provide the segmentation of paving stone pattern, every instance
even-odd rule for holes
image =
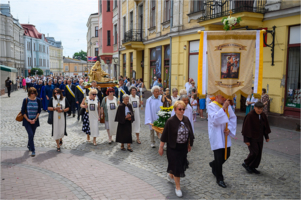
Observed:
[[[158,149],[159,139],[157,140],[155,149],[150,148],[149,127],[141,124],[141,145],[133,142],[133,153],[120,151],[120,144],[114,143],[110,146],[107,142],[108,138],[104,126],[100,124],[100,135],[97,139],[97,146],[86,142],[86,135],[81,131],[82,123],[71,117],[67,118],[67,128],[68,136],[64,138],[62,153],[57,153],[55,141],[51,137],[51,127],[47,122],[48,113],[42,112],[40,119],[41,126],[36,130],[35,143],[37,156],[29,159],[26,150],[27,138],[27,133],[20,123],[15,121],[15,117],[20,110],[23,98],[27,95],[24,91],[13,92],[10,98],[0,96],[1,106],[1,124],[2,174],[11,174],[10,167],[20,170],[31,171],[33,178],[39,174],[47,180],[52,173],[58,174],[60,178],[75,185],[69,186],[55,178],[51,179],[66,190],[66,197],[60,198],[80,198],[71,188],[79,187],[83,190],[82,194],[78,191],[84,198],[106,198],[113,199],[113,196],[101,196],[106,192],[99,192],[103,187],[109,190],[122,183],[123,187],[128,188],[127,180],[134,184],[141,181],[141,185],[135,185],[135,187],[143,187],[139,191],[131,192],[134,198],[153,198],[148,191],[154,189],[152,194],[156,194],[156,198],[175,198],[173,185],[167,182],[166,173],[167,161],[165,152],[162,157],[158,155]],[[271,148],[263,153],[261,165],[258,170],[262,171],[261,175],[247,174],[241,164],[248,154],[246,146],[240,141],[233,140],[230,159],[224,164],[223,171],[228,188],[224,189],[217,186],[215,179],[208,164],[214,158],[209,143],[206,123],[198,118],[196,124],[195,141],[192,151],[188,154],[189,168],[186,172],[186,177],[180,180],[185,199],[198,198],[210,199],[223,198],[231,199],[235,198],[272,199],[300,199],[300,165],[296,160],[297,156],[293,156],[285,151],[277,152],[283,147]],[[116,198],[129,198],[127,191],[116,192]],[[5,193],[7,185],[3,184],[9,181],[3,180],[1,193],[7,196],[11,193]],[[115,172],[131,177],[128,179],[123,178],[119,179]],[[16,159],[21,157],[24,161],[12,164],[12,159]],[[110,171],[104,172],[103,168],[112,168],[114,172]],[[295,153],[300,144],[294,143]],[[144,122],[144,113],[141,112],[141,122]],[[49,187],[47,194],[54,190]],[[284,128],[277,131],[286,132]],[[94,193],[92,188],[98,188]],[[47,198],[57,198],[52,195]],[[51,181],[44,181],[50,184]],[[145,189],[142,183],[146,184]],[[135,133],[132,138],[135,139]]]

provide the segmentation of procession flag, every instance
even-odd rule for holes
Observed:
[[[261,96],[263,71],[263,36],[264,30],[258,31],[250,31],[252,30],[244,31],[232,31],[200,31],[200,41],[198,67],[198,92],[200,98],[205,98],[206,92],[210,95],[222,94],[226,98],[232,99],[233,96],[240,94],[246,97],[250,94],[252,85],[254,64],[255,64],[254,85],[254,96],[258,98]],[[208,71],[208,78],[207,75],[207,69]]]

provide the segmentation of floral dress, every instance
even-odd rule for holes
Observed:
[[[261,98],[261,102],[264,104],[267,102],[269,101],[269,96],[267,94],[263,94]],[[263,111],[267,116],[268,114],[268,103],[265,105],[264,106]]]

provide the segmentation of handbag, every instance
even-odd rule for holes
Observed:
[[[100,123],[105,123],[105,113],[103,108],[103,118],[100,119]],[[107,99],[105,96],[105,102],[106,104],[106,99]]]
[[[22,122],[24,117],[23,116],[22,112],[20,111],[17,116],[16,119],[16,121],[21,122]],[[26,102],[25,113],[27,113],[27,104],[28,100],[26,97]]]

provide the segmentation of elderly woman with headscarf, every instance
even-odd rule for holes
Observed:
[[[134,120],[134,113],[132,107],[132,106],[129,102],[129,95],[125,94],[123,96],[123,101],[119,106],[116,114],[115,121],[115,122],[119,122],[118,123],[116,138],[116,142],[122,143],[121,144],[121,150],[125,151],[124,144],[125,143],[127,143],[127,150],[131,152],[133,152],[133,151],[131,147],[132,139],[132,123]]]
[[[170,182],[175,182],[176,187],[175,192],[178,197],[182,197],[182,193],[180,187],[180,178],[185,176],[185,172],[188,167],[187,155],[193,145],[194,136],[190,120],[186,117],[184,113],[187,107],[187,105],[182,101],[176,101],[174,105],[174,109],[175,115],[168,119],[165,125],[164,130],[161,137],[161,141],[159,149],[159,153],[162,157],[163,153],[163,147],[167,142],[167,152],[168,166],[167,171],[168,175],[167,176]]]
[[[152,94],[152,96],[147,99],[145,109],[145,124],[148,124],[150,128],[151,147],[154,148],[155,148],[155,143],[154,130],[153,130],[151,125],[149,124],[153,124],[159,117],[156,113],[160,110],[160,106],[163,106],[163,104],[161,100],[161,95],[159,95],[160,89],[160,87],[158,86],[153,86],[151,90]]]

